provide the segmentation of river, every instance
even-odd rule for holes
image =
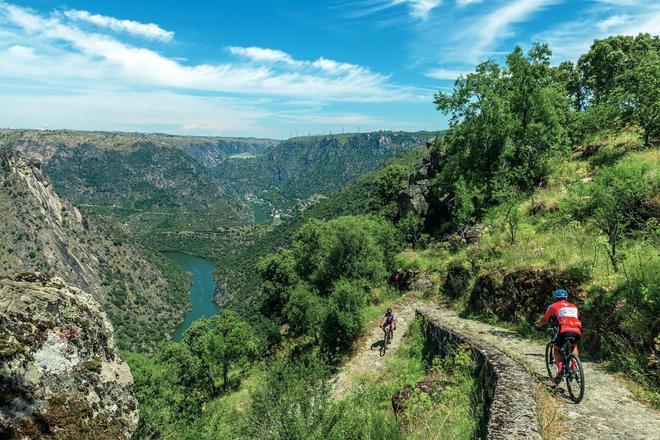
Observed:
[[[175,262],[180,267],[191,274],[191,279],[192,283],[189,294],[192,307],[182,323],[173,335],[174,341],[180,341],[184,333],[194,320],[204,317],[210,317],[220,312],[214,302],[214,296],[216,285],[212,275],[215,266],[214,262],[201,258],[178,253],[165,253],[164,256]]]

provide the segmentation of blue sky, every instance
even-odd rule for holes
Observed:
[[[549,41],[557,62],[576,58],[596,39],[612,34],[660,33],[660,3],[647,0],[371,0],[209,2],[205,1],[61,1],[53,0],[0,2],[0,126],[19,128],[63,128],[93,130],[150,131],[196,135],[253,136],[283,138],[298,134],[384,129],[431,130],[446,128],[447,120],[435,110],[431,95],[438,90],[450,90],[456,75],[472,70],[475,64],[489,58],[500,61],[516,44],[527,48],[534,41]]]

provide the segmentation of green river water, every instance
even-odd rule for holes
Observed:
[[[182,323],[173,335],[174,341],[180,341],[185,331],[194,320],[204,317],[210,317],[220,312],[213,301],[216,285],[212,275],[215,266],[214,262],[201,258],[178,253],[166,253],[163,255],[172,260],[184,270],[190,273],[192,283],[190,291],[190,302],[192,307]]]

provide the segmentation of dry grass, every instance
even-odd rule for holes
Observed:
[[[561,437],[566,430],[563,422],[563,417],[555,399],[545,385],[537,382],[535,385],[535,397],[537,405],[538,415],[538,420],[541,431],[541,435],[544,440],[554,440]]]

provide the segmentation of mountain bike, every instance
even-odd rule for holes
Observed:
[[[549,330],[555,333],[551,341],[547,344],[545,354],[546,366],[549,377],[555,384],[559,384],[562,378],[565,378],[568,392],[571,400],[575,403],[579,403],[584,396],[585,388],[585,381],[583,367],[579,357],[573,354],[573,348],[576,344],[575,338],[568,337],[561,348],[563,369],[559,373],[556,361],[554,357],[553,342],[558,336],[559,328]]]
[[[384,345],[386,345],[390,343],[393,336],[393,332],[392,325],[386,325],[383,330],[384,330]]]

